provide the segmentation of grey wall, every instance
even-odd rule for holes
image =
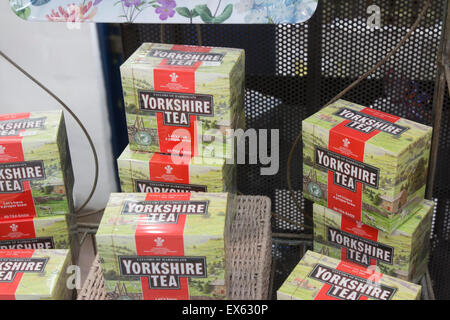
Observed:
[[[35,22],[22,21],[10,10],[8,1],[0,1],[0,50],[9,56],[63,100],[80,118],[93,138],[99,156],[100,166],[100,173],[98,187],[93,199],[87,209],[95,209],[104,207],[111,191],[117,191],[111,146],[111,129],[108,122],[105,92],[98,46],[95,24],[81,24],[79,29],[69,29],[65,23]],[[0,113],[7,113],[59,109],[59,104],[52,98],[0,57]],[[91,187],[94,173],[93,160],[88,143],[82,132],[69,114],[65,113],[75,179],[75,198],[78,206],[86,199]]]

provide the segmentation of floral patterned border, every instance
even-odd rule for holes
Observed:
[[[252,0],[203,0],[198,1],[178,0],[39,0],[9,0],[13,12],[22,19],[30,21],[46,21],[71,23],[88,22],[135,23],[195,23],[216,24],[223,23],[236,24],[299,23],[307,21],[314,13],[317,7],[318,0],[280,0],[276,1]]]

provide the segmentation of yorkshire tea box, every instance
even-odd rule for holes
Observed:
[[[96,238],[108,295],[112,299],[153,300],[223,299],[227,297],[227,282],[225,252],[230,223],[235,211],[234,196],[229,193],[112,193],[106,208]]]
[[[37,250],[6,250],[0,249],[0,300],[67,300],[71,299],[72,291],[68,289],[67,284],[68,274],[67,269],[71,262],[70,254],[69,250],[59,249],[47,250],[43,249]]]
[[[419,210],[409,219],[390,234],[386,233],[340,214],[332,210],[317,204],[313,205],[314,227],[314,251],[345,261],[349,261],[364,267],[377,266],[382,273],[413,282],[417,282],[425,272],[428,260],[432,217],[434,203],[426,199],[420,206]]]
[[[213,158],[182,156],[157,153],[133,152],[128,145],[117,161],[122,193],[123,192],[168,193],[173,192],[236,192],[236,165],[227,164],[225,159]]]
[[[49,216],[69,213],[73,211],[72,191],[73,187],[73,175],[63,113],[59,111],[49,111],[47,112],[37,112],[0,115],[0,220],[7,220]]]
[[[335,259],[312,251],[308,251],[282,285],[277,292],[277,299],[280,300],[416,300],[420,298],[421,286],[378,272],[372,268],[367,268],[348,262]]]
[[[243,102],[244,92],[244,51],[240,49],[207,47],[149,43],[143,43],[120,68],[122,81],[130,148],[135,151],[158,152],[223,158],[232,157],[232,136],[229,129],[243,128],[244,114]]]
[[[67,223],[66,218],[71,219],[65,215],[57,215],[55,216],[51,216],[39,218],[31,218],[0,221],[0,249],[69,249],[71,246],[71,239],[68,222]]]
[[[339,100],[316,113],[302,122],[303,145],[303,193],[306,198],[359,221],[389,233],[399,226],[414,214],[418,204],[424,197],[426,179],[431,142],[432,128],[418,123],[342,100]]]

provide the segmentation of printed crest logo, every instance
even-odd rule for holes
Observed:
[[[344,145],[344,147],[349,148],[347,147],[351,144],[349,140],[347,139],[349,138],[346,138],[342,140],[342,141]]]
[[[174,71],[173,73],[169,75],[171,79],[171,82],[177,82],[177,78],[179,77]]]
[[[171,174],[171,173],[173,169],[174,168],[169,165],[168,165],[163,169],[165,169],[167,174]]]
[[[363,227],[363,223],[360,221],[356,221],[356,224],[358,228],[362,228]]]
[[[165,240],[160,237],[157,238],[153,241],[155,242],[157,247],[162,247],[162,246],[165,241]]]
[[[5,152],[5,147],[2,145],[0,145],[0,154],[4,154]]]
[[[17,232],[18,230],[18,225],[14,224],[12,224],[11,223],[10,228],[12,231],[13,232]]]

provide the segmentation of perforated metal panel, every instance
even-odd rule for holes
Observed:
[[[283,283],[298,263],[298,262],[307,250],[312,250],[312,247],[304,244],[286,241],[278,241],[273,243],[272,248],[273,265],[272,276],[272,283],[273,287],[271,299],[276,299],[276,291]]]
[[[163,30],[159,25],[126,25],[121,28],[125,55],[130,55],[143,41],[188,44],[200,44],[214,46],[245,48],[246,52],[246,95],[245,104],[248,128],[265,129],[280,129],[280,166],[278,174],[271,176],[260,176],[260,165],[239,165],[239,190],[245,194],[263,194],[272,198],[272,210],[287,219],[273,219],[273,231],[288,233],[310,232],[310,228],[303,231],[299,226],[306,219],[298,211],[289,196],[286,179],[286,163],[291,145],[300,131],[302,119],[312,114],[389,52],[409,29],[423,6],[425,1],[398,0],[372,1],[320,0],[317,12],[307,23],[299,25],[201,25],[199,34],[195,25],[166,25]],[[436,74],[436,54],[440,43],[445,0],[435,0],[421,23],[419,28],[394,57],[385,65],[347,94],[345,99],[426,124],[430,125]],[[450,103],[446,91],[442,121],[436,178],[433,193],[437,205],[433,229],[430,269],[438,299],[450,298],[450,245],[450,171],[447,167],[450,154]],[[301,194],[301,146],[296,150],[292,163],[291,173],[292,183],[299,198]],[[368,28],[368,5],[377,5],[380,9],[381,25],[379,29]],[[310,212],[311,202],[302,201],[302,205]],[[298,261],[299,256],[291,255],[292,262]]]

